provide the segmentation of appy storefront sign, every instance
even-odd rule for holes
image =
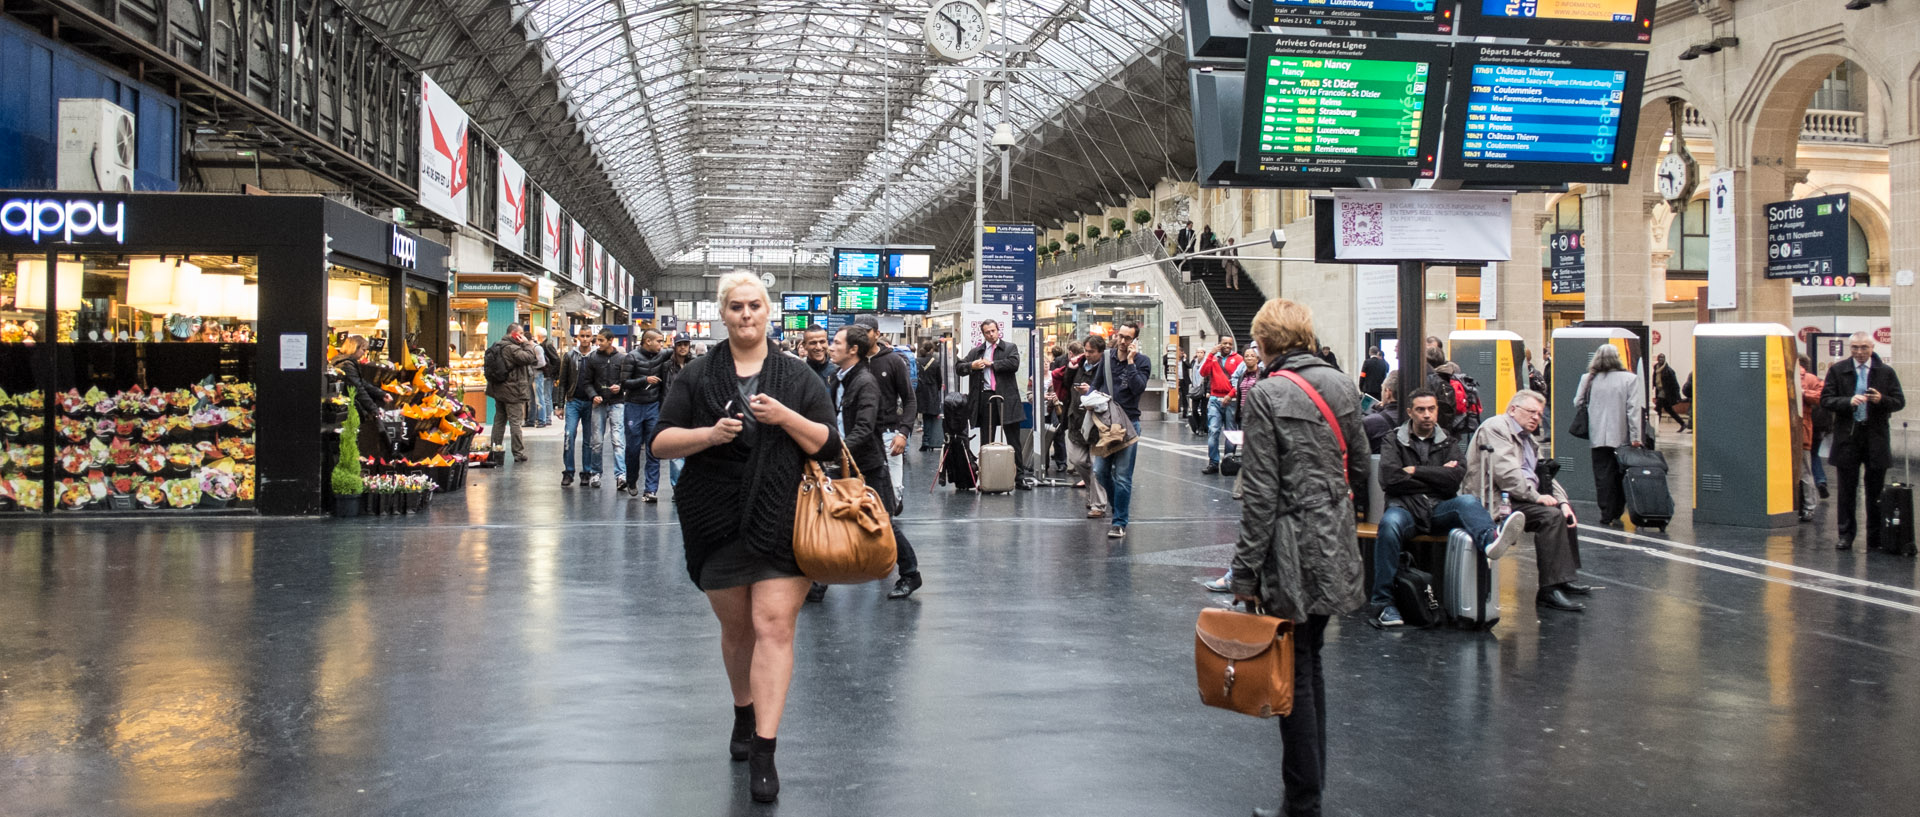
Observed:
[[[49,198],[45,199],[14,198],[0,202],[0,230],[8,235],[26,238],[33,244],[52,243],[74,244],[79,243],[125,243],[125,203],[97,200]]]

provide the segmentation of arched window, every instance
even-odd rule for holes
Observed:
[[[1675,215],[1668,232],[1668,249],[1672,252],[1668,264],[1668,278],[1704,280],[1707,272],[1709,235],[1707,215],[1707,202],[1705,198],[1696,198]]]

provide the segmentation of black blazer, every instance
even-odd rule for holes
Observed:
[[[1833,440],[1829,462],[1838,467],[1850,467],[1864,462],[1869,468],[1884,469],[1891,466],[1890,417],[1903,409],[1905,402],[1897,374],[1875,354],[1870,360],[1869,388],[1879,391],[1883,399],[1878,403],[1868,403],[1867,419],[1857,427],[1851,402],[1857,384],[1855,363],[1851,357],[1831,366],[1826,374],[1819,404],[1834,415]]]
[[[836,368],[830,376],[829,394],[841,424],[842,440],[856,466],[870,479],[878,478],[886,467],[886,451],[882,441],[878,419],[880,400],[878,384],[870,372],[868,363],[863,361],[849,370],[843,378]]]
[[[959,362],[969,379],[976,426],[985,427],[990,421],[985,382],[985,370],[974,371],[970,367],[972,362],[988,358],[996,379],[995,393],[1001,395],[1005,401],[1002,425],[1022,423],[1026,417],[1018,386],[1021,370],[1018,349],[1010,342],[1002,340],[994,344],[990,352],[985,344],[974,349]]]

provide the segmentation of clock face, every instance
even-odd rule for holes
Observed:
[[[1659,164],[1656,173],[1656,192],[1664,198],[1677,199],[1683,194],[1686,183],[1687,169],[1685,159],[1678,154],[1668,153]]]
[[[939,58],[955,61],[963,60],[979,54],[984,48],[988,32],[987,20],[984,10],[972,0],[936,0],[929,13],[924,27],[929,46]]]

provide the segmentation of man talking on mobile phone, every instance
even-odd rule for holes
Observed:
[[[1880,503],[1885,474],[1891,464],[1890,417],[1904,408],[1904,396],[1896,372],[1874,353],[1875,341],[1867,332],[1855,332],[1848,338],[1850,357],[1831,366],[1826,374],[1819,404],[1834,416],[1830,461],[1839,475],[1837,550],[1850,550],[1857,534],[1856,505],[1863,466],[1865,473],[1868,550],[1880,549],[1883,520]]]

